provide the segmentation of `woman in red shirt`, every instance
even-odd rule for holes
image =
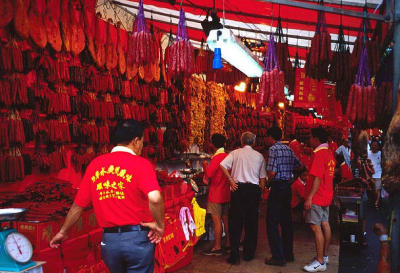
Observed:
[[[230,185],[222,171],[219,167],[224,158],[228,155],[224,150],[224,147],[226,140],[225,136],[218,134],[213,134],[211,140],[216,151],[211,160],[209,165],[207,167],[207,162],[203,162],[203,167],[205,171],[205,177],[204,182],[209,185],[209,191],[207,212],[211,214],[214,225],[214,232],[215,242],[213,247],[209,250],[204,252],[205,255],[222,255],[223,253],[221,245],[222,237],[222,223],[223,221],[225,234],[228,235],[228,216],[230,196]]]

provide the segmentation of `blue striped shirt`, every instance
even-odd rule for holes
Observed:
[[[285,145],[278,141],[274,145],[269,148],[269,154],[267,166],[267,171],[271,171],[275,173],[274,179],[279,180],[289,180],[293,178],[293,170],[299,168],[302,164],[296,156],[291,148]]]

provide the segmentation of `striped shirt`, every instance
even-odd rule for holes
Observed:
[[[267,171],[271,171],[275,173],[274,180],[289,180],[293,178],[293,170],[299,168],[301,165],[301,163],[294,153],[292,149],[279,141],[269,148],[269,154],[267,167]]]

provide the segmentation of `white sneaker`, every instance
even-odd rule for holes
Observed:
[[[303,269],[308,272],[319,272],[326,271],[327,267],[326,268],[326,263],[322,264],[317,260],[314,260],[313,262],[308,265],[304,266],[304,268]]]
[[[327,256],[323,256],[324,265],[325,264],[329,264],[329,257]],[[318,259],[315,257],[314,257],[312,261],[309,263],[311,263],[316,260]]]

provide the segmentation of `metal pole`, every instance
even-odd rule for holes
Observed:
[[[259,1],[285,5],[290,6],[312,10],[316,10],[323,11],[330,13],[339,14],[352,17],[364,18],[365,16],[363,12],[354,11],[340,8],[338,8],[316,4],[311,4],[297,1],[293,0],[259,0]],[[369,13],[368,12],[366,16],[368,19],[384,21],[385,20],[384,16],[377,14]]]
[[[394,5],[394,44],[393,48],[394,64],[393,86],[393,97],[392,101],[393,105],[393,114],[396,108],[398,88],[400,79],[400,0],[395,0]]]

